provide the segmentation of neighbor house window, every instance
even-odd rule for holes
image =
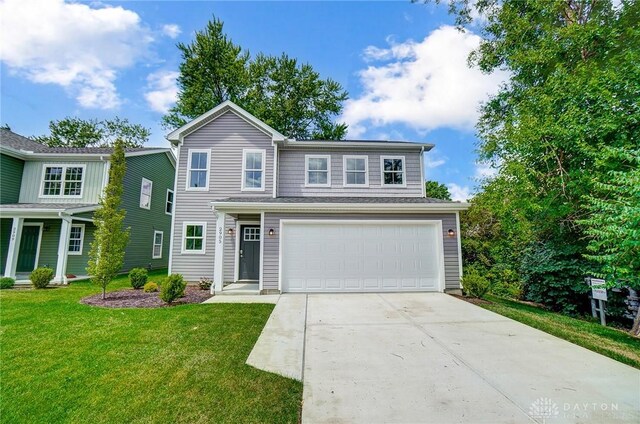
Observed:
[[[188,153],[188,160],[187,185],[187,190],[201,190],[206,191],[209,187],[210,150],[202,150],[190,149]]]
[[[162,258],[163,236],[163,232],[161,231],[154,231],[153,245],[153,249],[152,258],[154,259],[158,259]]]
[[[171,215],[173,210],[174,197],[174,193],[172,190],[168,189],[167,188],[165,213],[169,215]]]
[[[264,191],[264,177],[265,155],[265,150],[244,149],[243,151],[242,190],[247,191]]]
[[[82,193],[83,180],[85,165],[45,165],[44,169],[42,187],[42,197],[80,197]]]
[[[71,225],[68,251],[69,255],[82,255],[83,246],[84,230],[84,224],[74,224]]]
[[[330,170],[331,166],[331,160],[330,155],[305,155],[305,171],[306,175],[305,182],[305,186],[329,187],[331,184]]]
[[[183,246],[182,253],[192,253],[205,254],[206,223],[190,223],[188,222],[183,224]]]
[[[344,186],[367,186],[369,182],[368,179],[368,156],[344,156],[343,162],[344,172]]]
[[[142,178],[141,190],[140,195],[140,208],[149,209],[151,204],[152,190],[153,182],[145,178]]]
[[[402,156],[394,156],[392,157],[389,156],[385,157],[381,157],[381,163],[382,185],[385,186],[395,186],[406,187],[405,164],[405,158]]]

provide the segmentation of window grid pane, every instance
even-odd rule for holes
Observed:
[[[204,188],[207,186],[208,172],[207,166],[208,158],[208,152],[192,152],[189,173],[189,188]]]
[[[244,241],[259,241],[260,239],[260,228],[258,227],[245,227],[244,230],[243,234],[244,238]]]
[[[198,251],[203,249],[203,225],[187,225],[185,233],[185,250],[193,250]]]

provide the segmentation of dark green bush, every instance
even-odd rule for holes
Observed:
[[[41,267],[36,269],[30,274],[29,278],[34,288],[39,289],[46,288],[54,277],[54,272],[51,268],[45,267]]]
[[[179,274],[170,274],[161,285],[160,297],[163,301],[167,303],[171,303],[177,299],[184,296],[184,293],[186,288],[186,284],[183,280],[183,276]]]
[[[143,268],[133,268],[129,273],[129,277],[131,285],[134,289],[139,289],[143,287],[147,283],[148,273],[147,269]]]
[[[468,267],[465,271],[464,275],[462,279],[463,290],[465,295],[477,298],[483,298],[487,293],[489,291],[490,285],[489,281],[476,269],[472,267]]]
[[[145,284],[143,288],[143,291],[147,293],[156,292],[158,291],[158,285],[154,282],[149,282]]]
[[[210,289],[213,281],[206,277],[201,277],[199,281],[199,288],[202,290],[208,290]]]
[[[0,279],[0,289],[8,289],[12,288],[15,284],[15,280],[13,278],[7,277],[3,277],[1,278]]]
[[[519,278],[518,273],[511,269],[502,267],[495,266],[489,271],[482,273],[490,281],[490,292],[496,296],[517,299],[521,299],[523,295],[523,285]]]

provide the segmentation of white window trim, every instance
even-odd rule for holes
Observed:
[[[165,214],[168,215],[173,215],[175,202],[175,194],[173,190],[171,189],[167,189],[166,197],[165,202]],[[169,193],[173,194],[172,195],[171,208],[171,213],[167,212],[167,205],[169,202]]]
[[[162,258],[162,254],[164,239],[163,231],[155,230],[154,229],[152,248],[152,259],[160,259]],[[157,257],[155,253],[156,242],[155,244],[157,234],[161,234],[160,253]]]
[[[86,171],[86,164],[60,163],[44,163],[42,167],[40,183],[39,198],[81,198],[84,192]],[[62,173],[61,186],[61,190],[59,195],[44,195],[44,186],[46,170],[49,167],[59,167],[63,168]],[[66,176],[66,170],[71,167],[83,168],[81,181],[80,194],[78,195],[64,195],[64,188]]]
[[[265,170],[266,166],[266,149],[243,149],[242,162],[241,187],[241,191],[265,191],[265,184],[266,174]],[[260,153],[262,156],[262,160],[261,162],[262,166],[261,170],[262,174],[261,183],[261,188],[249,188],[245,186],[246,166],[246,155],[249,153]]]
[[[331,187],[331,155],[322,155],[310,154],[305,156],[305,187]],[[315,159],[314,158],[327,159],[327,184],[317,184],[309,183],[309,159]]]
[[[187,255],[192,254],[197,255],[201,255],[205,254],[206,250],[206,244],[207,222],[194,222],[190,221],[183,223],[182,234],[181,249],[181,253]],[[203,242],[201,250],[186,250],[186,232],[187,226],[192,226],[194,225],[203,226]]]
[[[407,184],[407,176],[406,163],[405,156],[381,156],[380,159],[381,183],[382,188],[406,188]],[[385,184],[384,173],[385,175],[384,166],[384,159],[400,159],[402,162],[402,170],[403,178],[402,177],[403,184]]]
[[[140,192],[139,203],[139,207],[143,209],[150,210],[151,208],[152,199],[153,187],[153,181],[143,177],[141,181]],[[148,207],[143,206],[142,203],[143,188],[145,184],[145,181],[151,184],[150,185],[149,202]]]
[[[368,167],[369,157],[366,155],[343,155],[343,187],[357,187],[364,188],[369,187],[369,165]],[[347,159],[365,159],[365,184],[348,184],[347,181],[347,166],[346,168]]]
[[[72,251],[69,250],[70,246],[71,237],[69,235],[69,244],[67,248],[68,255],[82,255],[83,250],[83,246],[85,231],[85,224],[71,224],[71,230],[75,227],[77,227],[81,228],[80,241],[80,249],[78,252]]]
[[[187,175],[186,176],[186,184],[185,191],[209,191],[210,177],[211,149],[189,149],[188,152]],[[206,185],[203,187],[190,187],[191,167],[192,153],[207,153],[206,175]]]

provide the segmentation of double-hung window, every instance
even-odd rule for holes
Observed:
[[[406,183],[405,160],[404,156],[381,156],[381,164],[382,186],[385,187],[406,187]]]
[[[82,255],[83,245],[84,232],[85,224],[72,224],[70,230],[69,242],[68,251],[69,255]]]
[[[201,254],[205,253],[206,223],[202,222],[185,222],[183,225],[183,238],[182,253]]]
[[[85,165],[45,165],[43,170],[42,187],[41,197],[80,197],[82,194],[82,189]]]
[[[174,195],[174,194],[173,190],[169,189],[167,189],[166,199],[165,212],[166,214],[171,215],[173,211]]]
[[[265,185],[265,150],[257,149],[243,149],[242,182],[242,191],[264,191]]]
[[[188,155],[187,185],[186,190],[201,191],[207,191],[209,187],[210,151],[206,149],[189,149]]]
[[[360,186],[365,187],[369,185],[368,170],[368,156],[353,156],[345,155],[343,158],[343,167],[344,171],[343,180],[343,185],[346,187],[356,187]]]
[[[153,246],[152,259],[161,259],[162,257],[163,239],[163,232],[161,231],[156,231],[158,230],[154,231]]]
[[[140,197],[140,201],[139,206],[141,208],[149,210],[151,205],[152,191],[153,182],[145,178],[142,178]]]
[[[331,187],[331,159],[330,155],[305,155],[305,186],[314,187]]]

